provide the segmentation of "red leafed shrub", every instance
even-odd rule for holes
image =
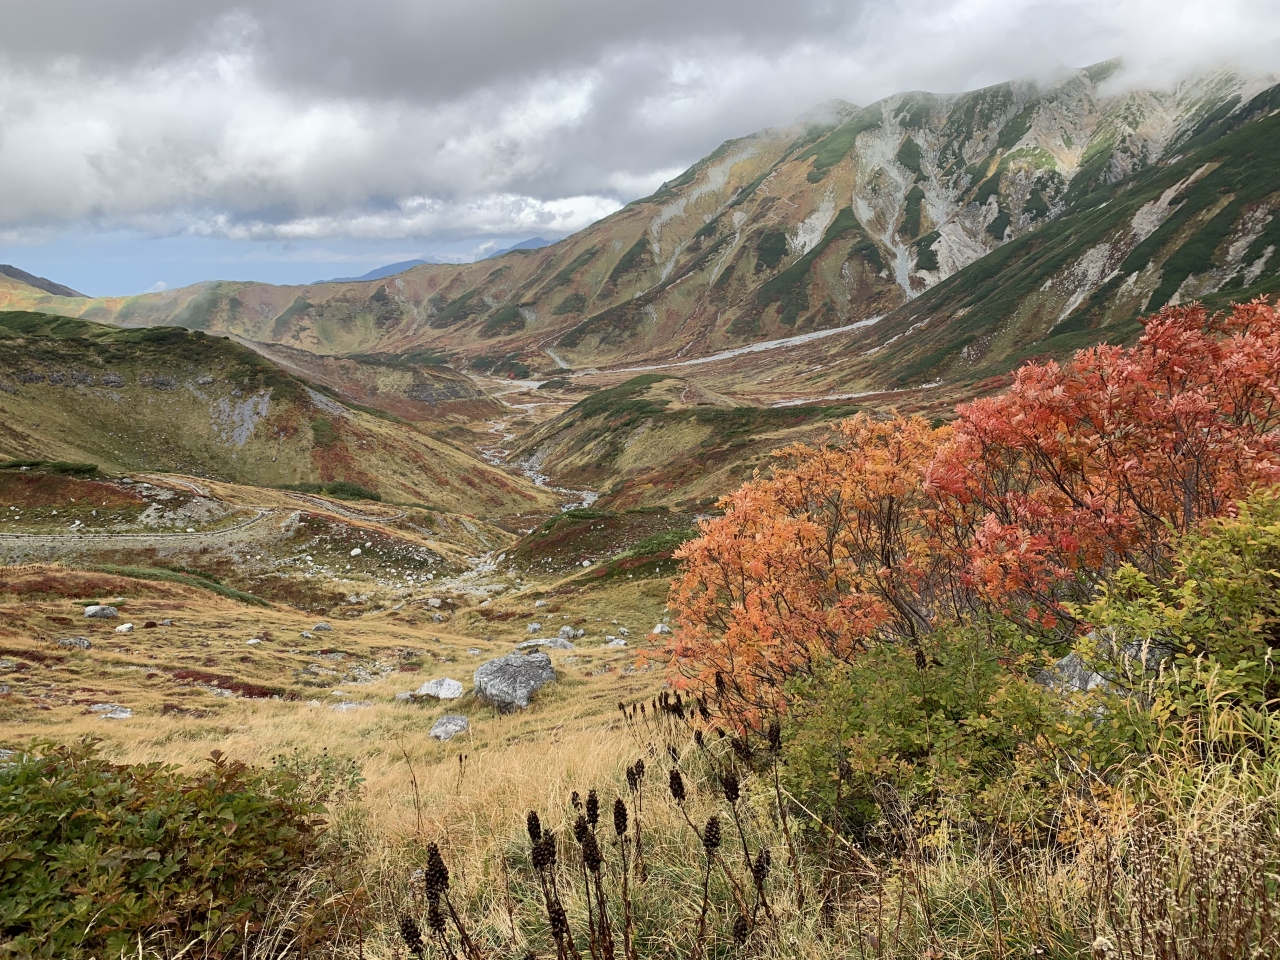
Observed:
[[[1147,320],[1144,334],[1133,348],[1101,346],[1079,352],[1069,362],[1024,365],[1008,393],[961,406],[952,442],[939,452],[927,478],[952,548],[963,554],[972,587],[984,598],[1050,625],[1062,614],[1061,600],[1087,600],[1101,579],[1125,561],[1151,573],[1165,570],[1171,534],[1186,532],[1201,519],[1222,514],[1253,488],[1280,480],[1280,327],[1274,307],[1258,300],[1209,317],[1201,306],[1168,308]]]

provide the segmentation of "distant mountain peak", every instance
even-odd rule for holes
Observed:
[[[14,266],[6,264],[0,264],[0,275],[4,275],[49,294],[62,297],[85,298],[85,294],[80,293],[66,286],[47,279],[29,273]]]

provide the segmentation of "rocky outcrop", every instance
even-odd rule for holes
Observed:
[[[524,654],[514,653],[507,656],[485,662],[475,671],[474,678],[475,691],[479,697],[504,712],[527,708],[532,695],[556,677],[549,655],[542,653]]]

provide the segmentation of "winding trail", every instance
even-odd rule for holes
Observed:
[[[750,354],[792,347],[871,326],[883,319],[883,314],[874,317],[837,327],[770,341],[762,341],[693,359],[619,368],[603,368],[593,372],[606,373],[621,373],[642,372],[713,363]]]
[[[72,543],[120,543],[136,546],[148,543],[201,545],[206,543],[223,542],[227,537],[251,529],[280,511],[266,509],[257,509],[254,516],[231,526],[202,532],[190,533],[80,533],[54,534],[0,534],[0,545],[47,546],[60,546]]]

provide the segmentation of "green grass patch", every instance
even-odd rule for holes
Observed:
[[[853,118],[837,127],[797,158],[802,161],[811,158],[813,162],[808,178],[810,182],[816,183],[821,181],[829,169],[840,163],[853,147],[859,135],[880,125],[883,120],[883,115],[879,105],[873,105],[862,110]]]
[[[587,299],[585,295],[579,292],[568,295],[552,310],[552,316],[558,316],[581,313],[586,309],[587,303]]]
[[[219,595],[248,605],[260,607],[271,607],[267,601],[254,595],[231,588],[207,578],[164,568],[110,565],[95,565],[84,568],[91,571],[150,581],[175,583],[209,591]]]
[[[29,470],[42,473],[69,476],[92,476],[100,474],[98,464],[60,461],[30,460],[10,460],[0,464],[0,470]]]

